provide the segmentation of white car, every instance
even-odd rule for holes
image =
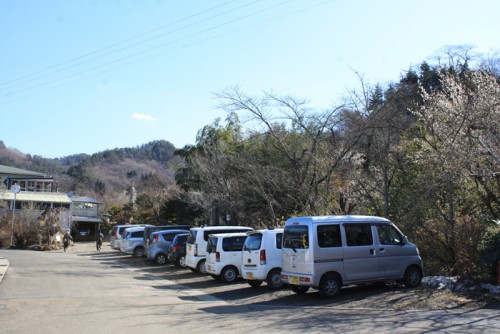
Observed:
[[[225,234],[214,234],[209,236],[207,247],[206,264],[207,273],[213,277],[227,283],[235,282],[241,274],[242,256],[242,251],[244,243],[247,237],[247,233],[227,233]]]
[[[210,234],[228,233],[245,232],[253,230],[253,228],[240,226],[206,226],[204,227],[194,227],[190,229],[186,247],[186,266],[193,271],[206,274],[206,268],[205,264],[207,244],[208,238]]]
[[[247,232],[248,236],[243,247],[242,258],[242,277],[247,280],[248,284],[253,287],[258,287],[265,281],[269,289],[277,289],[281,288],[285,285],[281,279],[282,257],[281,250],[282,252],[283,227],[276,229],[264,229]]]

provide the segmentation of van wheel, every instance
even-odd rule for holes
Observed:
[[[309,289],[309,287],[307,286],[302,286],[292,285],[291,288],[292,291],[297,294],[301,295],[306,293]]]
[[[285,284],[281,281],[281,270],[279,269],[274,269],[269,272],[269,273],[266,279],[267,287],[272,290],[279,289],[283,288]]]
[[[145,252],[144,253],[144,248],[139,246],[134,249],[133,254],[136,257],[140,257],[144,256]]]
[[[206,264],[204,259],[202,260],[200,260],[197,265],[197,269],[199,273],[206,274],[207,272]]]
[[[322,297],[327,298],[332,298],[338,295],[341,285],[340,281],[337,275],[333,274],[326,274],[321,280],[319,286],[319,292]]]
[[[160,253],[156,255],[155,259],[155,263],[158,265],[162,265],[166,264],[167,260],[167,258],[165,254]]]
[[[263,282],[262,280],[249,280],[247,281],[250,286],[256,288],[260,286]]]
[[[222,281],[226,283],[232,283],[236,281],[238,277],[238,271],[235,267],[231,266],[228,266],[223,269],[220,276]]]
[[[417,287],[421,284],[422,276],[423,276],[421,270],[416,266],[410,266],[410,267],[406,269],[403,280],[404,285],[409,288],[413,288]]]
[[[184,255],[177,257],[177,258],[175,262],[176,267],[185,268],[186,266],[185,260],[185,256]]]

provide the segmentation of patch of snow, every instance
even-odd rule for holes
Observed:
[[[449,277],[447,276],[427,276],[422,279],[422,285],[434,289],[440,290],[463,291],[473,291],[479,288],[482,289],[487,290],[491,293],[500,293],[500,286],[497,286],[483,283],[478,287],[473,281],[463,278],[456,276]]]

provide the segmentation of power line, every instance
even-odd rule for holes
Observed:
[[[216,9],[236,0],[232,0],[224,3],[220,5],[216,6],[210,8],[188,16],[173,22],[139,34],[123,40],[119,41],[107,46],[87,53],[82,55],[48,67],[33,73],[29,74],[4,82],[0,83],[0,86],[3,86],[13,82],[15,82],[25,78],[34,76],[47,71],[78,60],[100,52],[139,38],[152,33],[158,31],[176,24]]]
[[[0,86],[4,86],[10,83],[17,82],[19,83],[5,87],[2,89],[8,89],[19,86],[25,83],[46,77],[75,67],[114,54],[165,36],[213,19],[220,16],[243,8],[263,0],[256,0],[249,4],[244,5],[213,16],[181,27],[146,39],[110,52],[105,53],[78,63],[67,66],[62,68],[42,75],[36,76],[37,75],[62,66],[90,56],[123,44],[166,28],[200,15],[216,9],[234,1],[234,0],[225,3],[194,14],[173,22],[134,36],[99,49],[46,68],[31,74],[25,75],[0,84]],[[32,78],[28,80],[21,80],[26,78]]]
[[[127,59],[153,51],[178,42],[184,40],[215,30],[221,27],[229,25],[247,18],[270,10],[281,6],[294,0],[287,0],[275,5],[267,7],[222,23],[210,27],[176,39],[130,54],[109,61],[95,66],[48,81],[34,85],[6,94],[0,95],[2,97],[17,94],[45,86],[92,71],[120,62]],[[329,0],[303,8],[262,21],[259,24],[295,14],[316,7],[317,7],[336,0]],[[87,56],[123,43],[128,40],[132,40],[139,36],[145,36],[148,32],[133,37],[87,54],[50,67],[53,68]],[[258,24],[253,24],[235,30],[207,38],[190,45],[198,44],[231,33],[249,28]],[[151,58],[151,56],[142,59],[126,63],[107,70],[84,77],[87,78],[102,73],[108,72],[133,63]],[[251,3],[223,13],[226,14],[235,10],[243,8],[260,1],[260,0]],[[219,8],[223,5],[220,5],[207,10],[187,17],[192,17],[208,11],[214,8]],[[218,14],[209,18],[196,22],[199,23],[209,20],[223,14]],[[57,85],[43,91],[43,92],[57,88],[68,83]],[[178,47],[168,50],[169,53],[185,47]],[[62,71],[58,70],[43,76],[46,77]],[[18,99],[41,93],[39,92],[19,97]],[[105,57],[104,55],[91,59],[94,60]],[[120,51],[131,48],[131,47],[125,47],[119,50]],[[72,83],[83,79],[81,78],[69,82]],[[186,18],[176,21],[177,22],[184,21]],[[86,61],[76,65],[80,65],[90,61]],[[151,31],[156,31],[162,28],[157,28]],[[163,26],[163,27],[172,25],[174,23]],[[172,32],[168,32],[161,35],[165,35]],[[35,79],[27,81],[28,82],[37,80]],[[176,31],[183,29],[179,27]],[[135,44],[144,44],[141,42]],[[8,103],[0,103],[0,105]],[[194,23],[187,26],[194,25]]]

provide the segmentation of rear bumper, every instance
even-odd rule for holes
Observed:
[[[210,274],[219,276],[222,270],[223,266],[223,264],[219,263],[206,262],[207,273]]]
[[[185,257],[186,262],[186,266],[195,269],[197,269],[197,266],[200,260],[205,259],[205,257],[197,256],[192,256],[186,255],[186,259]]]
[[[267,276],[269,272],[272,268],[269,266],[264,266],[260,265],[254,266],[252,267],[243,265],[242,268],[242,275],[243,279],[252,280],[266,280]]]
[[[281,274],[281,281],[286,284],[292,285],[313,286],[311,287],[319,286],[319,279],[320,278],[315,275],[298,273],[294,272],[290,272],[282,271]]]

